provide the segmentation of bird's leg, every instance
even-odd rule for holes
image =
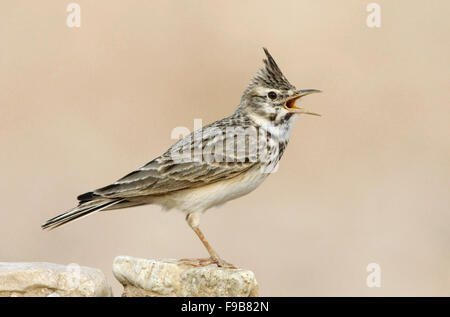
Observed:
[[[195,213],[189,213],[186,217],[187,222],[192,229],[197,235],[207,250],[210,255],[210,259],[206,261],[200,261],[200,263],[206,262],[206,264],[213,263],[217,264],[219,267],[232,268],[236,268],[235,266],[221,259],[215,250],[211,246],[206,239],[204,235],[199,228],[199,219],[200,213],[193,212]]]

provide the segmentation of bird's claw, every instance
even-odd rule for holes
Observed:
[[[219,267],[223,268],[236,269],[238,268],[233,265],[234,264],[229,263],[222,259],[218,257],[211,257],[210,260]]]
[[[212,264],[216,264],[217,266],[222,268],[237,269],[234,265],[229,263],[218,257],[208,257],[210,258],[191,259],[193,258],[181,259],[180,261],[190,265],[197,266],[207,266]]]

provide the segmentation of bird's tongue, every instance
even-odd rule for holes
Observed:
[[[303,95],[299,95],[299,96],[294,97],[286,101],[285,108],[290,111],[295,113],[302,114],[306,114],[318,116],[322,116],[320,114],[308,111],[303,108],[299,106],[300,102],[299,100],[300,100]]]
[[[299,103],[300,96],[299,96],[292,98],[287,101],[286,103],[286,107],[290,109],[298,109],[296,105],[296,104],[300,104]]]

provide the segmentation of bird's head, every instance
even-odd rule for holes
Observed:
[[[287,124],[295,120],[296,115],[301,114],[306,114],[319,116],[319,114],[308,111],[296,105],[301,98],[307,95],[320,92],[319,90],[311,89],[298,90],[287,80],[266,48],[263,48],[267,58],[263,60],[265,65],[255,76],[252,80],[242,96],[241,103],[237,110],[244,113],[260,124],[276,126],[280,124]]]

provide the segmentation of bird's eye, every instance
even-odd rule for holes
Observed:
[[[277,98],[277,94],[274,92],[272,91],[268,93],[268,97],[273,100]]]

